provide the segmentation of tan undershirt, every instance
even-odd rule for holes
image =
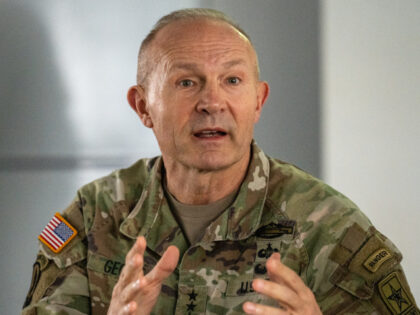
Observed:
[[[167,189],[166,180],[164,180],[163,186],[165,194],[168,200],[172,212],[176,218],[189,242],[192,245],[199,241],[202,237],[207,227],[233,203],[237,193],[236,191],[221,199],[212,203],[204,205],[192,205],[180,203]]]

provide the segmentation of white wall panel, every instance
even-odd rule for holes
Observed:
[[[403,265],[417,301],[420,302],[420,271],[417,264],[420,259],[418,228],[420,220],[420,195],[417,190],[420,179],[420,88],[420,1],[338,1],[322,1],[322,84],[323,168],[326,181],[346,194],[357,203],[379,229],[396,243],[404,255]]]

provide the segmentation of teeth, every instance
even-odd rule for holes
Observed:
[[[196,135],[199,137],[210,137],[218,135],[224,135],[224,133],[219,131],[218,131],[204,130],[206,131],[202,131]]]
[[[217,134],[217,132],[203,132],[199,134],[201,135],[199,136],[204,137],[211,137]]]

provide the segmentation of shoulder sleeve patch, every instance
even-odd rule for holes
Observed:
[[[77,234],[76,229],[69,223],[57,212],[54,216],[49,222],[38,237],[39,240],[55,253],[59,253]]]
[[[388,260],[392,258],[392,254],[389,250],[385,248],[380,248],[382,249],[379,249],[369,256],[363,264],[364,267],[368,270],[374,273],[375,272],[380,268],[380,266]]]
[[[52,263],[40,252],[37,257],[36,261],[33,266],[32,280],[25,302],[23,306],[24,308],[39,301],[44,295],[46,291],[58,277],[61,271],[54,263]],[[22,314],[34,314],[30,312],[32,308],[27,308],[29,309],[24,310]]]
[[[380,234],[376,233],[369,238],[351,260],[349,266],[349,270],[359,275],[367,281],[371,285],[376,282],[393,269],[403,259],[397,248],[388,243],[382,238]]]
[[[406,289],[404,285],[397,272],[393,272],[378,283],[378,289],[380,293],[382,299],[385,304],[392,314],[418,314],[416,307],[409,293]]]
[[[41,273],[41,266],[39,260],[38,262],[39,257],[35,263],[34,262],[33,268],[31,284],[27,295],[24,303],[23,307],[25,307],[29,305],[32,299],[32,297],[40,279]]]

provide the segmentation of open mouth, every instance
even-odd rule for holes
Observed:
[[[194,136],[198,138],[206,138],[221,137],[226,135],[227,133],[223,131],[215,130],[205,130],[194,133]]]

